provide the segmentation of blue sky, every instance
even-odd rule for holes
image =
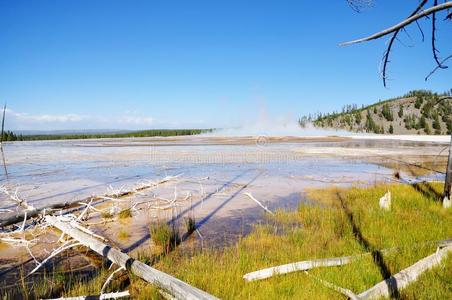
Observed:
[[[268,1],[264,0],[192,1],[99,1],[95,0],[61,1],[2,1],[0,5],[0,103],[7,102],[9,109],[7,123],[8,129],[62,129],[198,127],[231,127],[262,118],[293,120],[304,114],[337,110],[347,103],[365,104],[403,94],[412,89],[427,89],[442,91],[452,88],[452,71],[437,72],[427,83],[424,78],[434,66],[429,40],[430,30],[425,31],[427,40],[423,43],[416,27],[409,27],[409,35],[401,34],[401,42],[396,43],[389,71],[389,88],[384,88],[379,75],[379,65],[386,39],[348,47],[339,47],[338,43],[372,33],[395,23],[408,14],[417,1],[375,1],[374,7],[360,14],[353,11],[344,0],[324,1]],[[440,22],[438,46],[443,57],[451,53],[452,22]]]

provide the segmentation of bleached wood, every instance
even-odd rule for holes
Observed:
[[[124,267],[120,267],[118,268],[114,271],[112,272],[103,285],[101,289],[101,294],[104,294],[105,291],[108,286],[108,285],[114,277],[114,276],[116,273],[122,271],[120,270],[125,270],[125,268]]]
[[[255,198],[253,196],[251,193],[244,193],[244,195],[245,195],[255,202],[267,212],[272,215],[273,215],[275,214],[271,211],[259,201]]]
[[[97,296],[87,296],[69,297],[63,298],[49,299],[45,299],[47,300],[84,300],[96,298],[101,299],[117,299],[131,296],[128,290],[126,291],[120,292],[108,293]],[[44,299],[40,299],[43,300],[45,300]]]
[[[268,268],[246,274],[242,277],[247,281],[252,281],[265,279],[277,275],[285,274],[300,271],[304,271],[320,267],[340,266],[343,265],[348,264],[353,260],[362,256],[360,255],[356,256],[351,256],[332,258],[311,260],[307,261],[302,261],[294,263]]]
[[[380,208],[381,208],[388,211],[391,209],[391,193],[389,190],[384,196],[379,199],[379,204]]]
[[[141,184],[134,188],[130,190],[126,190],[114,191],[110,194],[99,196],[91,196],[81,200],[64,201],[62,202],[52,204],[45,207],[39,208],[35,208],[26,204],[26,202],[22,200],[18,201],[14,199],[18,204],[28,210],[27,215],[28,218],[33,218],[44,215],[46,212],[50,212],[56,209],[67,209],[86,204],[79,204],[82,202],[88,202],[93,201],[97,204],[101,203],[106,200],[117,200],[117,198],[129,196],[141,191],[151,188],[155,188],[159,185],[177,179],[184,174],[179,174],[175,176],[167,176],[160,180],[156,182],[148,182]],[[0,227],[8,226],[23,221],[25,217],[25,212],[23,211],[14,215],[4,218],[0,218]],[[0,190],[0,191],[4,192],[3,187]]]
[[[403,289],[411,283],[415,281],[422,273],[440,264],[442,260],[448,253],[452,251],[452,246],[448,246],[438,250],[437,252],[429,256],[422,259],[411,266],[405,269],[385,280],[377,284],[373,287],[365,291],[357,296],[361,299],[377,299],[385,297],[390,297],[394,291]]]
[[[45,259],[36,266],[29,274],[30,275],[34,273],[40,268],[46,264],[49,260],[57,255],[62,252],[71,248],[82,245],[80,244],[82,243],[72,243],[71,245],[70,241],[68,241],[60,247],[56,249]]]
[[[438,11],[444,10],[452,8],[452,0],[444,3],[434,6],[422,11],[419,13],[412,16],[393,26],[367,37],[362,38],[346,42],[339,44],[341,46],[345,46],[377,39],[384,36],[394,32],[418,20]]]
[[[348,264],[355,260],[359,259],[365,256],[372,255],[369,251],[368,253],[359,254],[359,255],[331,258],[302,261],[268,268],[245,274],[243,277],[246,281],[252,281],[265,279],[273,276],[286,274],[294,272],[302,271],[306,271],[315,268],[322,267],[339,266]],[[452,239],[447,240],[442,240],[433,242],[440,249],[447,247],[452,247]],[[381,253],[389,253],[397,250],[397,247],[380,250]],[[433,243],[431,242],[422,243],[423,246],[427,243]]]
[[[47,215],[45,218],[46,222],[62,231],[99,254],[107,258],[114,263],[125,268],[132,273],[150,283],[154,284],[158,287],[165,290],[177,299],[218,299],[197,288],[193,287],[182,281],[176,278],[131,258],[128,255],[113,247],[103,243],[94,237],[74,227],[68,222],[63,221],[58,217]]]

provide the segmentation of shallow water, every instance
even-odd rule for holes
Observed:
[[[231,138],[179,137],[177,138],[157,138],[101,140],[47,141],[9,143],[5,145],[5,157],[7,162],[8,176],[1,175],[1,184],[18,190],[20,195],[32,205],[43,206],[49,203],[85,198],[91,195],[106,193],[109,187],[114,189],[130,187],[143,180],[156,180],[167,175],[183,174],[184,178],[200,178],[208,176],[213,180],[221,181],[229,180],[247,171],[261,170],[265,173],[260,178],[270,178],[274,181],[286,181],[287,185],[296,184],[301,192],[303,187],[331,184],[371,183],[388,179],[394,171],[375,163],[375,158],[384,160],[386,155],[435,155],[442,148],[441,144],[395,141],[355,140],[323,141],[295,139],[275,140],[266,137],[263,143],[257,138]],[[14,203],[0,195],[0,208],[11,207]],[[369,162],[369,157],[373,157],[373,162]]]
[[[95,195],[100,195],[112,190],[129,189],[144,181],[156,181],[168,175],[183,174],[176,180],[125,198],[118,209],[127,208],[140,201],[145,203],[140,210],[133,213],[134,217],[105,224],[93,224],[90,229],[106,238],[115,246],[133,255],[150,246],[149,226],[157,221],[169,221],[183,230],[185,220],[190,217],[195,219],[197,231],[181,247],[191,243],[205,247],[222,247],[231,243],[252,230],[253,223],[265,222],[263,209],[244,194],[250,193],[272,211],[279,209],[294,209],[302,202],[313,205],[306,197],[306,188],[357,185],[363,186],[395,181],[393,163],[406,164],[413,169],[413,162],[433,161],[432,168],[438,169],[436,162],[444,161],[446,153],[436,157],[445,145],[436,143],[371,140],[355,140],[340,138],[242,137],[238,138],[200,137],[179,137],[175,138],[156,138],[28,142],[6,143],[4,148],[9,176],[0,175],[1,185],[12,191],[17,189],[19,197],[35,207],[44,207],[50,203],[79,200]],[[0,277],[11,283],[17,280],[19,273],[9,269],[8,264],[14,265],[19,261],[30,261],[23,267],[30,271],[34,266],[25,248],[5,248],[1,251],[0,271],[9,273]],[[46,237],[39,236],[39,243],[30,250],[41,261],[55,245],[58,236]],[[147,205],[157,197],[168,199],[177,198],[180,205],[176,210],[157,211],[147,209]],[[400,170],[403,180],[443,179],[445,174],[427,171],[420,177]],[[0,198],[0,209],[12,209],[11,213],[0,213],[0,217],[16,213],[16,204],[1,193]],[[80,266],[91,270],[90,264],[86,267],[86,258],[82,254]],[[130,234],[127,238],[119,238],[118,233],[125,230]],[[96,216],[87,221],[97,223],[102,218]],[[190,194],[190,200],[183,200]]]

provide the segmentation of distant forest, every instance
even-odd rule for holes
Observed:
[[[77,139],[85,139],[108,138],[116,138],[139,137],[157,137],[180,136],[194,135],[211,132],[215,129],[154,129],[152,130],[131,131],[119,133],[82,133],[60,134],[50,134],[28,135],[16,134],[11,131],[5,131],[3,134],[3,141],[22,141],[45,140],[54,140]]]
[[[324,114],[320,113],[303,117],[299,119],[300,126],[303,127],[310,121],[315,127],[342,129],[358,132],[367,132],[381,134],[387,133],[392,134],[451,134],[452,130],[452,99],[440,101],[441,97],[448,96],[452,96],[452,90],[442,93],[436,93],[424,90],[416,90],[399,97],[377,102],[371,105],[358,107],[356,104],[346,105],[343,107],[341,112],[336,112]]]

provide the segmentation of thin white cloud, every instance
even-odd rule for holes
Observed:
[[[32,122],[47,122],[45,123],[52,122],[77,122],[81,121],[87,117],[85,116],[74,114],[65,114],[57,115],[41,114],[43,115],[35,114],[23,113],[12,111],[14,110],[7,109],[7,114],[8,114],[14,117],[19,121]]]
[[[113,115],[108,117],[104,116],[100,116],[73,114],[34,114],[23,112],[18,112],[7,108],[7,116],[6,120],[12,128],[17,129],[73,129],[107,129],[111,128],[118,129],[142,129],[149,128],[157,124],[161,125],[160,122],[156,122],[154,118],[140,114],[134,111],[130,111],[118,116]]]

